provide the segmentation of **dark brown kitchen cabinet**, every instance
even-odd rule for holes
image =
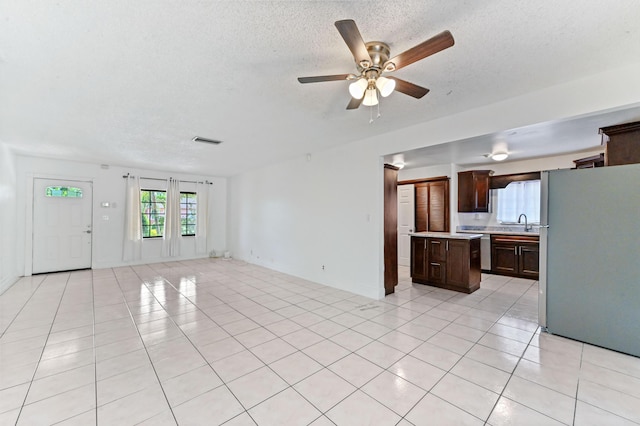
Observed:
[[[458,172],[458,212],[489,212],[489,200],[490,178],[493,171],[487,170],[473,170],[473,171]]]
[[[433,181],[416,183],[415,186],[415,228],[416,232],[445,232],[449,231],[449,183],[447,179]]]
[[[539,277],[539,243],[525,243],[521,245],[520,243],[518,257],[519,259],[518,264],[519,268],[518,269],[520,276],[537,280]]]
[[[525,278],[538,279],[539,275],[539,236],[496,235],[492,235],[491,240],[491,269],[492,273],[520,277]]]
[[[600,154],[583,158],[577,160],[573,160],[576,169],[583,169],[588,168],[603,167],[605,162],[604,159],[604,153],[600,153]]]
[[[411,237],[411,276],[417,279],[426,280],[427,278],[427,263],[428,259],[427,252],[427,238],[421,238]]]
[[[480,259],[480,239],[467,240],[463,239],[420,237],[412,236],[411,274],[413,282],[469,293],[478,290],[481,278]]]
[[[601,128],[599,133],[603,134],[603,142],[606,142],[605,148],[604,161],[605,166],[611,166],[629,164],[640,163],[640,121],[625,123]]]
[[[478,287],[481,279],[480,260],[480,239],[468,240],[454,240],[452,239],[448,241],[447,275],[447,284],[453,287],[466,287],[471,282],[477,283]]]
[[[427,264],[428,270],[427,278],[429,282],[435,285],[444,286],[446,283],[446,274],[447,252],[448,240],[440,238],[427,238],[428,262]]]

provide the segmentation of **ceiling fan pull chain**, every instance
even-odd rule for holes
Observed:
[[[370,108],[370,117],[369,124],[372,124],[374,120],[373,117],[373,106],[368,107]]]
[[[381,99],[380,99],[377,105],[377,114],[376,118],[380,118],[381,116],[380,109],[380,105]]]

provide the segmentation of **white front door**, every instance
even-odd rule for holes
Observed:
[[[414,184],[398,185],[398,264],[402,266],[410,266],[411,249],[409,232],[413,232],[414,224],[414,207],[415,203],[414,192]]]
[[[91,268],[92,235],[92,182],[74,181],[34,178],[33,221],[33,273],[40,273]]]

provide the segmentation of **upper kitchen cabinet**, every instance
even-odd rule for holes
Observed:
[[[603,143],[606,142],[605,155],[605,166],[609,166],[640,163],[640,121],[605,127],[600,129],[600,133],[603,134]]]
[[[600,153],[600,154],[579,159],[573,161],[576,169],[594,168],[599,167],[603,167],[605,164],[604,153]]]
[[[473,170],[473,171],[458,172],[458,212],[489,212],[489,200],[490,178],[493,171],[489,170]]]
[[[445,232],[449,231],[449,185],[448,178],[435,180],[426,182],[415,183],[415,232]]]

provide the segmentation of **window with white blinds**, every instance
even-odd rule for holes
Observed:
[[[512,182],[505,188],[497,190],[498,194],[497,199],[497,220],[501,223],[517,223],[519,215],[523,213],[526,215],[529,224],[533,223],[540,224],[540,180],[527,181]]]

